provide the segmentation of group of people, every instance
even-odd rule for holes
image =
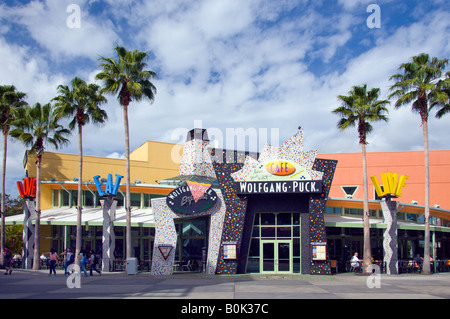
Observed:
[[[97,267],[99,263],[98,257],[92,249],[87,255],[83,248],[80,252],[78,255],[78,257],[80,268],[80,274],[82,270],[87,278],[88,274],[86,269],[88,265],[90,269],[90,276],[92,276],[94,270],[101,276],[101,271]],[[61,254],[64,261],[64,276],[70,276],[69,267],[70,265],[75,263],[75,254],[73,253],[71,248],[68,248]],[[50,252],[44,254],[49,254],[50,262],[49,266],[50,270],[49,276],[56,276],[56,272],[55,268],[59,258],[54,248],[52,248]]]
[[[352,268],[356,271],[361,267],[361,261],[358,257],[358,253],[356,252],[355,252],[350,261],[350,264]],[[419,255],[421,254],[417,254],[413,259],[413,261],[419,266],[417,267],[421,267],[423,262],[423,258]],[[430,257],[430,261],[432,262],[433,260],[431,256]]]
[[[78,255],[79,262],[80,268],[80,274],[82,270],[85,276],[88,277],[87,270],[88,265],[90,269],[90,276],[93,276],[93,271],[95,271],[101,276],[101,271],[97,267],[99,263],[99,258],[92,249],[87,255],[83,248]],[[42,253],[41,259],[48,259],[48,263],[50,271],[48,276],[56,277],[56,266],[60,258],[53,247],[50,252]],[[64,262],[64,273],[65,277],[70,275],[69,268],[70,265],[75,263],[75,254],[73,253],[71,248],[67,248],[64,252],[60,254]],[[6,270],[5,275],[11,274],[12,270],[11,266],[12,252],[7,248],[5,248],[4,255],[4,267]]]

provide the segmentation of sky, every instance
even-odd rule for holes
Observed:
[[[35,0],[31,1],[3,0],[0,4],[0,85],[13,84],[20,91],[27,93],[28,104],[47,103],[57,95],[57,85],[68,85],[76,75],[90,83],[96,83],[95,76],[99,71],[99,57],[114,57],[114,46],[119,45],[131,50],[137,49],[149,53],[148,68],[159,75],[153,82],[157,89],[154,102],[132,102],[129,107],[130,145],[131,151],[148,140],[176,143],[183,143],[186,131],[196,126],[208,129],[213,146],[254,150],[261,150],[264,143],[280,144],[296,133],[299,126],[303,128],[305,150],[317,149],[319,153],[360,152],[356,128],[341,132],[336,128],[339,117],[330,112],[339,106],[337,95],[346,95],[353,86],[366,84],[381,89],[380,99],[387,99],[391,85],[390,76],[398,72],[398,66],[423,52],[440,59],[450,57],[450,8],[446,0],[412,1],[388,0],[276,0],[141,0]],[[423,137],[419,116],[410,112],[410,106],[395,110],[393,100],[389,109],[389,123],[377,123],[368,138],[367,152],[423,150]],[[102,106],[108,113],[108,122],[103,126],[88,125],[84,129],[83,152],[87,155],[121,158],[125,154],[123,112],[115,96],[108,95],[108,103]],[[7,192],[17,196],[15,181],[24,178],[23,160],[25,147],[10,137],[8,141],[7,164]],[[430,150],[449,149],[450,115],[439,120],[431,117],[429,123]],[[77,154],[78,136],[73,131],[69,145],[57,151]],[[242,132],[254,138],[237,138]],[[49,145],[46,151],[56,151]]]

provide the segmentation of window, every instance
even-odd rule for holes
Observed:
[[[325,213],[328,214],[339,214],[340,216],[341,212],[341,207],[335,207],[327,206],[325,210]]]
[[[141,199],[141,194],[139,193],[131,193],[130,196],[131,199],[130,206],[135,207],[140,207]]]
[[[362,216],[364,215],[363,213],[363,209],[351,208],[345,207],[344,210],[344,215]]]
[[[360,186],[341,186],[341,188],[346,196],[346,198],[353,198],[354,194],[355,194],[359,187]]]

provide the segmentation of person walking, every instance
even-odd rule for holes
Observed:
[[[90,276],[93,276],[93,270],[95,270],[100,276],[102,272],[97,269],[98,259],[98,258],[94,251],[91,250],[90,253],[89,261],[90,269]]]
[[[49,257],[49,265],[50,271],[48,276],[56,277],[56,264],[59,259],[55,249],[53,247],[50,252],[47,254],[51,255]],[[52,274],[53,271],[53,276]]]
[[[80,263],[80,275],[82,270],[83,271],[85,275],[85,277],[89,277],[88,276],[86,269],[86,266],[88,263],[89,262],[86,256],[85,257],[85,252],[82,248],[78,256]]]
[[[12,271],[12,270],[10,267],[12,256],[12,251],[5,247],[4,254],[4,267],[6,271],[4,274],[5,275],[11,275]]]
[[[70,264],[74,263],[74,256],[71,250],[71,248],[67,248],[65,252],[64,253],[64,275],[66,276],[70,275],[68,271],[67,270]]]

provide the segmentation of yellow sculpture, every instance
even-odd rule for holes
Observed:
[[[402,197],[401,190],[406,186],[405,181],[410,178],[405,175],[401,175],[399,179],[397,173],[386,172],[388,173],[381,173],[381,177],[382,181],[383,189],[381,187],[376,176],[371,176],[371,179],[376,191],[377,195],[380,197],[388,197],[386,196],[395,197]]]

